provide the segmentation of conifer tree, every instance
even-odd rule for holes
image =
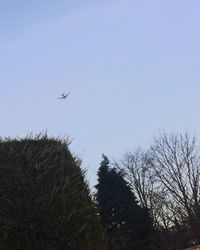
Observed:
[[[124,179],[122,173],[113,168],[110,168],[108,158],[103,154],[103,159],[101,163],[100,167],[98,171],[98,183],[96,186],[97,191],[96,196],[96,200],[102,223],[106,232],[108,240],[110,250],[120,249],[127,250],[132,250],[151,249],[151,237],[153,230],[152,221],[149,215],[148,210],[139,206],[136,200],[135,196],[130,187]]]
[[[83,173],[78,163],[69,150],[67,142],[51,139],[45,136],[38,138],[26,138],[22,140],[0,140],[0,249],[5,250],[101,250],[105,249],[103,229],[99,222],[95,206],[91,199],[88,187],[85,181]]]

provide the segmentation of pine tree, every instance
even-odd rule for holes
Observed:
[[[136,200],[135,196],[130,187],[124,179],[122,173],[113,168],[109,168],[109,161],[107,157],[103,154],[103,159],[101,163],[100,167],[98,171],[98,183],[96,186],[97,191],[96,196],[96,200],[102,223],[106,232],[108,240],[110,250],[119,249],[130,250],[153,249],[150,247],[151,243],[151,237],[153,229],[152,222],[147,209],[141,208],[138,204]]]

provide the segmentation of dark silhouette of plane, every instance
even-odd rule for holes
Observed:
[[[60,94],[62,95],[56,99],[61,99],[66,100],[70,93],[69,91],[67,94],[63,93],[64,94]]]

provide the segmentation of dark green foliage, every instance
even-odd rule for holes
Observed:
[[[67,143],[45,137],[41,137],[36,139],[12,140],[1,140],[0,145],[0,250],[89,250],[101,250],[105,249],[103,233],[102,229],[99,223],[95,208],[90,196],[88,188],[84,180],[84,176],[77,161],[70,153]]]
[[[134,195],[126,181],[124,179],[122,174],[115,169],[109,168],[109,161],[107,157],[103,155],[103,160],[99,169],[98,174],[98,183],[96,186],[97,189],[96,198],[97,203],[103,226],[104,226],[108,238],[109,244],[109,249],[138,250],[151,249],[151,238],[153,230],[152,221],[147,210],[139,206]]]

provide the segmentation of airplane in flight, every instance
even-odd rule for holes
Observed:
[[[63,93],[64,94],[60,94],[62,95],[56,99],[63,99],[64,100],[65,99],[66,100],[70,93],[69,91],[67,94]]]

